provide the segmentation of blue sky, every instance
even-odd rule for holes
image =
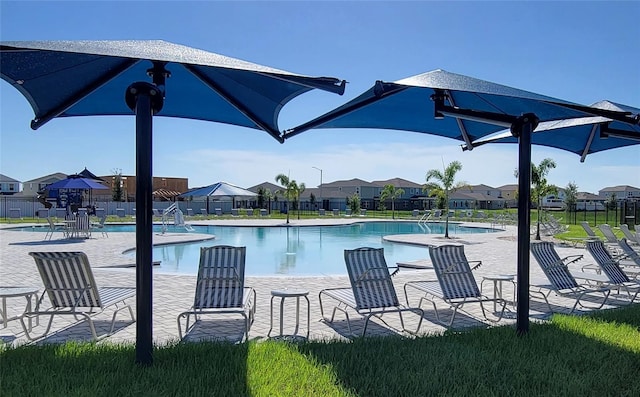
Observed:
[[[640,108],[639,2],[217,2],[213,1],[177,2],[64,2],[0,1],[0,39],[5,40],[75,40],[160,39],[305,75],[338,77],[349,82],[344,96],[317,91],[304,94],[283,107],[279,120],[280,130],[298,125],[357,96],[378,80],[394,81],[437,68],[587,105],[605,99]],[[310,187],[319,185],[321,168],[324,182],[354,178],[376,180],[401,177],[421,184],[427,171],[458,159],[464,166],[457,179],[473,184],[484,183],[493,187],[517,182],[512,173],[517,165],[517,145],[486,145],[471,152],[462,152],[457,141],[416,133],[399,131],[322,129],[309,131],[280,144],[264,132],[222,124],[158,117],[154,120],[154,176],[188,177],[191,188],[223,180],[246,187],[274,179],[277,174],[285,173]],[[24,98],[6,82],[0,81],[0,173],[22,181],[55,172],[76,173],[86,167],[101,176],[120,168],[124,174],[135,174],[134,117],[78,117],[53,120],[35,132],[28,127],[34,113]],[[572,153],[534,146],[532,156],[534,163],[550,156],[559,166],[550,172],[548,181],[562,187],[574,181],[581,191],[597,192],[601,187],[626,184],[640,187],[640,145],[589,155],[584,164]]]

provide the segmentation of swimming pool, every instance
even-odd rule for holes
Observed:
[[[419,259],[428,257],[428,248],[382,241],[383,236],[395,234],[425,234],[425,227],[416,223],[402,222],[367,222],[348,225],[333,226],[273,227],[193,226],[196,232],[216,235],[215,240],[153,247],[153,261],[162,261],[160,266],[154,267],[154,271],[167,273],[196,274],[199,261],[200,247],[218,245],[247,246],[246,275],[251,276],[285,275],[298,276],[346,275],[343,250],[364,247],[384,248],[388,265],[393,266],[397,261]],[[449,234],[487,233],[497,231],[493,229],[464,227],[450,223]],[[444,225],[435,223],[427,225],[432,234],[444,234]],[[135,251],[126,254],[135,262]],[[131,226],[131,232],[136,227]]]

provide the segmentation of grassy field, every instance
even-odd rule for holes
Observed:
[[[295,344],[274,341],[252,342],[243,344],[207,343],[174,344],[155,348],[154,363],[150,368],[134,365],[135,349],[132,345],[84,344],[69,343],[60,345],[25,346],[0,350],[0,395],[5,396],[359,396],[514,396],[524,395],[547,396],[638,396],[640,387],[640,304],[617,309],[602,311],[583,316],[555,315],[549,322],[532,324],[529,335],[518,337],[512,327],[508,326],[408,339],[391,337],[381,338],[359,338],[349,342],[332,341]]]

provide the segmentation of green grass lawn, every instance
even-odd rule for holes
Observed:
[[[572,242],[578,241],[581,239],[585,239],[588,237],[586,233],[581,225],[567,225],[568,231],[564,233],[556,234],[558,235],[553,236],[561,240],[566,240]],[[617,238],[620,239],[624,237],[622,231],[618,228],[612,228],[613,231]],[[591,227],[599,237],[604,240],[604,236],[597,227]]]
[[[0,396],[345,396],[638,396],[640,389],[640,304],[617,309],[597,312],[583,316],[555,315],[549,322],[532,324],[529,335],[518,337],[511,326],[448,333],[411,339],[397,338],[359,338],[349,342],[332,341],[295,344],[269,341],[240,344],[212,343],[194,343],[166,345],[155,349],[152,367],[141,367],[134,364],[135,348],[131,345],[69,343],[60,345],[25,346],[0,350]]]

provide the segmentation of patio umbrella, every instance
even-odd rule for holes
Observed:
[[[58,189],[72,189],[95,190],[99,190],[108,189],[110,188],[99,183],[94,180],[82,177],[76,176],[69,176],[68,178],[58,181],[46,186],[45,189],[49,190]]]
[[[197,188],[181,194],[179,197],[207,197],[207,212],[209,212],[209,198],[212,197],[216,198],[227,197],[231,197],[234,203],[233,206],[235,206],[235,197],[257,197],[256,193],[226,182],[219,182],[208,186]]]
[[[91,195],[93,190],[107,190],[110,188],[104,185],[103,185],[92,179],[83,177],[78,174],[74,175],[71,175],[64,179],[58,181],[46,186],[45,189],[49,191],[53,190],[60,191],[61,189],[65,189],[69,191],[73,191],[73,193],[69,192],[71,196],[75,197],[75,200],[81,200],[82,196],[82,191],[89,190],[89,204],[92,200]],[[74,201],[72,198],[73,204],[80,204],[80,201]],[[65,201],[68,206],[70,201]],[[60,196],[58,192],[58,201]],[[61,204],[60,200],[57,204]]]
[[[263,130],[282,143],[277,121],[278,113],[284,105],[296,96],[315,88],[340,94],[344,92],[345,82],[334,78],[304,76],[184,46],[161,41],[31,41],[27,42],[0,42],[0,76],[21,92],[30,103],[36,115],[30,126],[35,130],[55,117],[102,115],[136,115],[136,207],[137,314],[136,362],[148,364],[152,362],[151,276],[152,264],[152,120],[154,115],[213,121]]]
[[[600,116],[592,116],[580,118],[564,120],[541,122],[535,130],[531,137],[532,144],[562,149],[580,155],[580,161],[584,162],[588,154],[616,148],[640,144],[640,126],[619,121]],[[473,148],[489,143],[517,143],[517,140],[508,129],[472,142]],[[640,109],[604,100],[590,106],[596,109],[604,109],[635,114],[640,114]],[[463,145],[463,150],[469,150],[468,145]]]
[[[606,114],[610,118],[626,122],[637,123],[637,119],[626,113],[596,109],[554,98],[440,70],[436,70],[394,82],[377,81],[373,87],[355,99],[317,118],[285,132],[285,140],[311,128],[375,128],[412,131],[447,137],[464,141],[469,148],[473,148],[472,142],[507,127],[519,142],[518,248],[518,292],[517,331],[520,335],[529,331],[529,224],[531,140],[531,133],[541,121],[561,120]]]

